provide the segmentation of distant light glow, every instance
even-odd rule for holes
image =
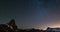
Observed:
[[[53,26],[50,28],[60,28],[60,26]]]

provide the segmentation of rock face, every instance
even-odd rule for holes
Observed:
[[[16,23],[15,25],[15,20],[13,18],[9,23],[5,24],[0,24],[0,32],[12,32],[16,31],[17,27]]]

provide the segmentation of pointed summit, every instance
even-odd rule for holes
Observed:
[[[17,25],[15,24],[15,20],[13,19],[11,20],[10,21],[8,24],[13,30],[16,30],[17,29]]]
[[[7,23],[10,25],[13,24],[11,25],[15,24],[15,20],[13,19],[9,21],[11,22]]]

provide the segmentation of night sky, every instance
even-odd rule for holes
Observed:
[[[48,27],[60,27],[60,0],[0,0],[0,23],[3,24],[1,23],[6,23],[10,21],[11,19],[15,19],[17,26],[21,29],[27,29],[31,28],[42,29],[46,29]]]

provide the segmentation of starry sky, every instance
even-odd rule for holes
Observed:
[[[60,10],[59,12],[60,8],[60,0],[0,0],[0,24],[9,22],[11,19],[15,19],[17,26],[21,29],[27,29],[31,28],[42,29],[46,29],[48,27],[60,27]]]

